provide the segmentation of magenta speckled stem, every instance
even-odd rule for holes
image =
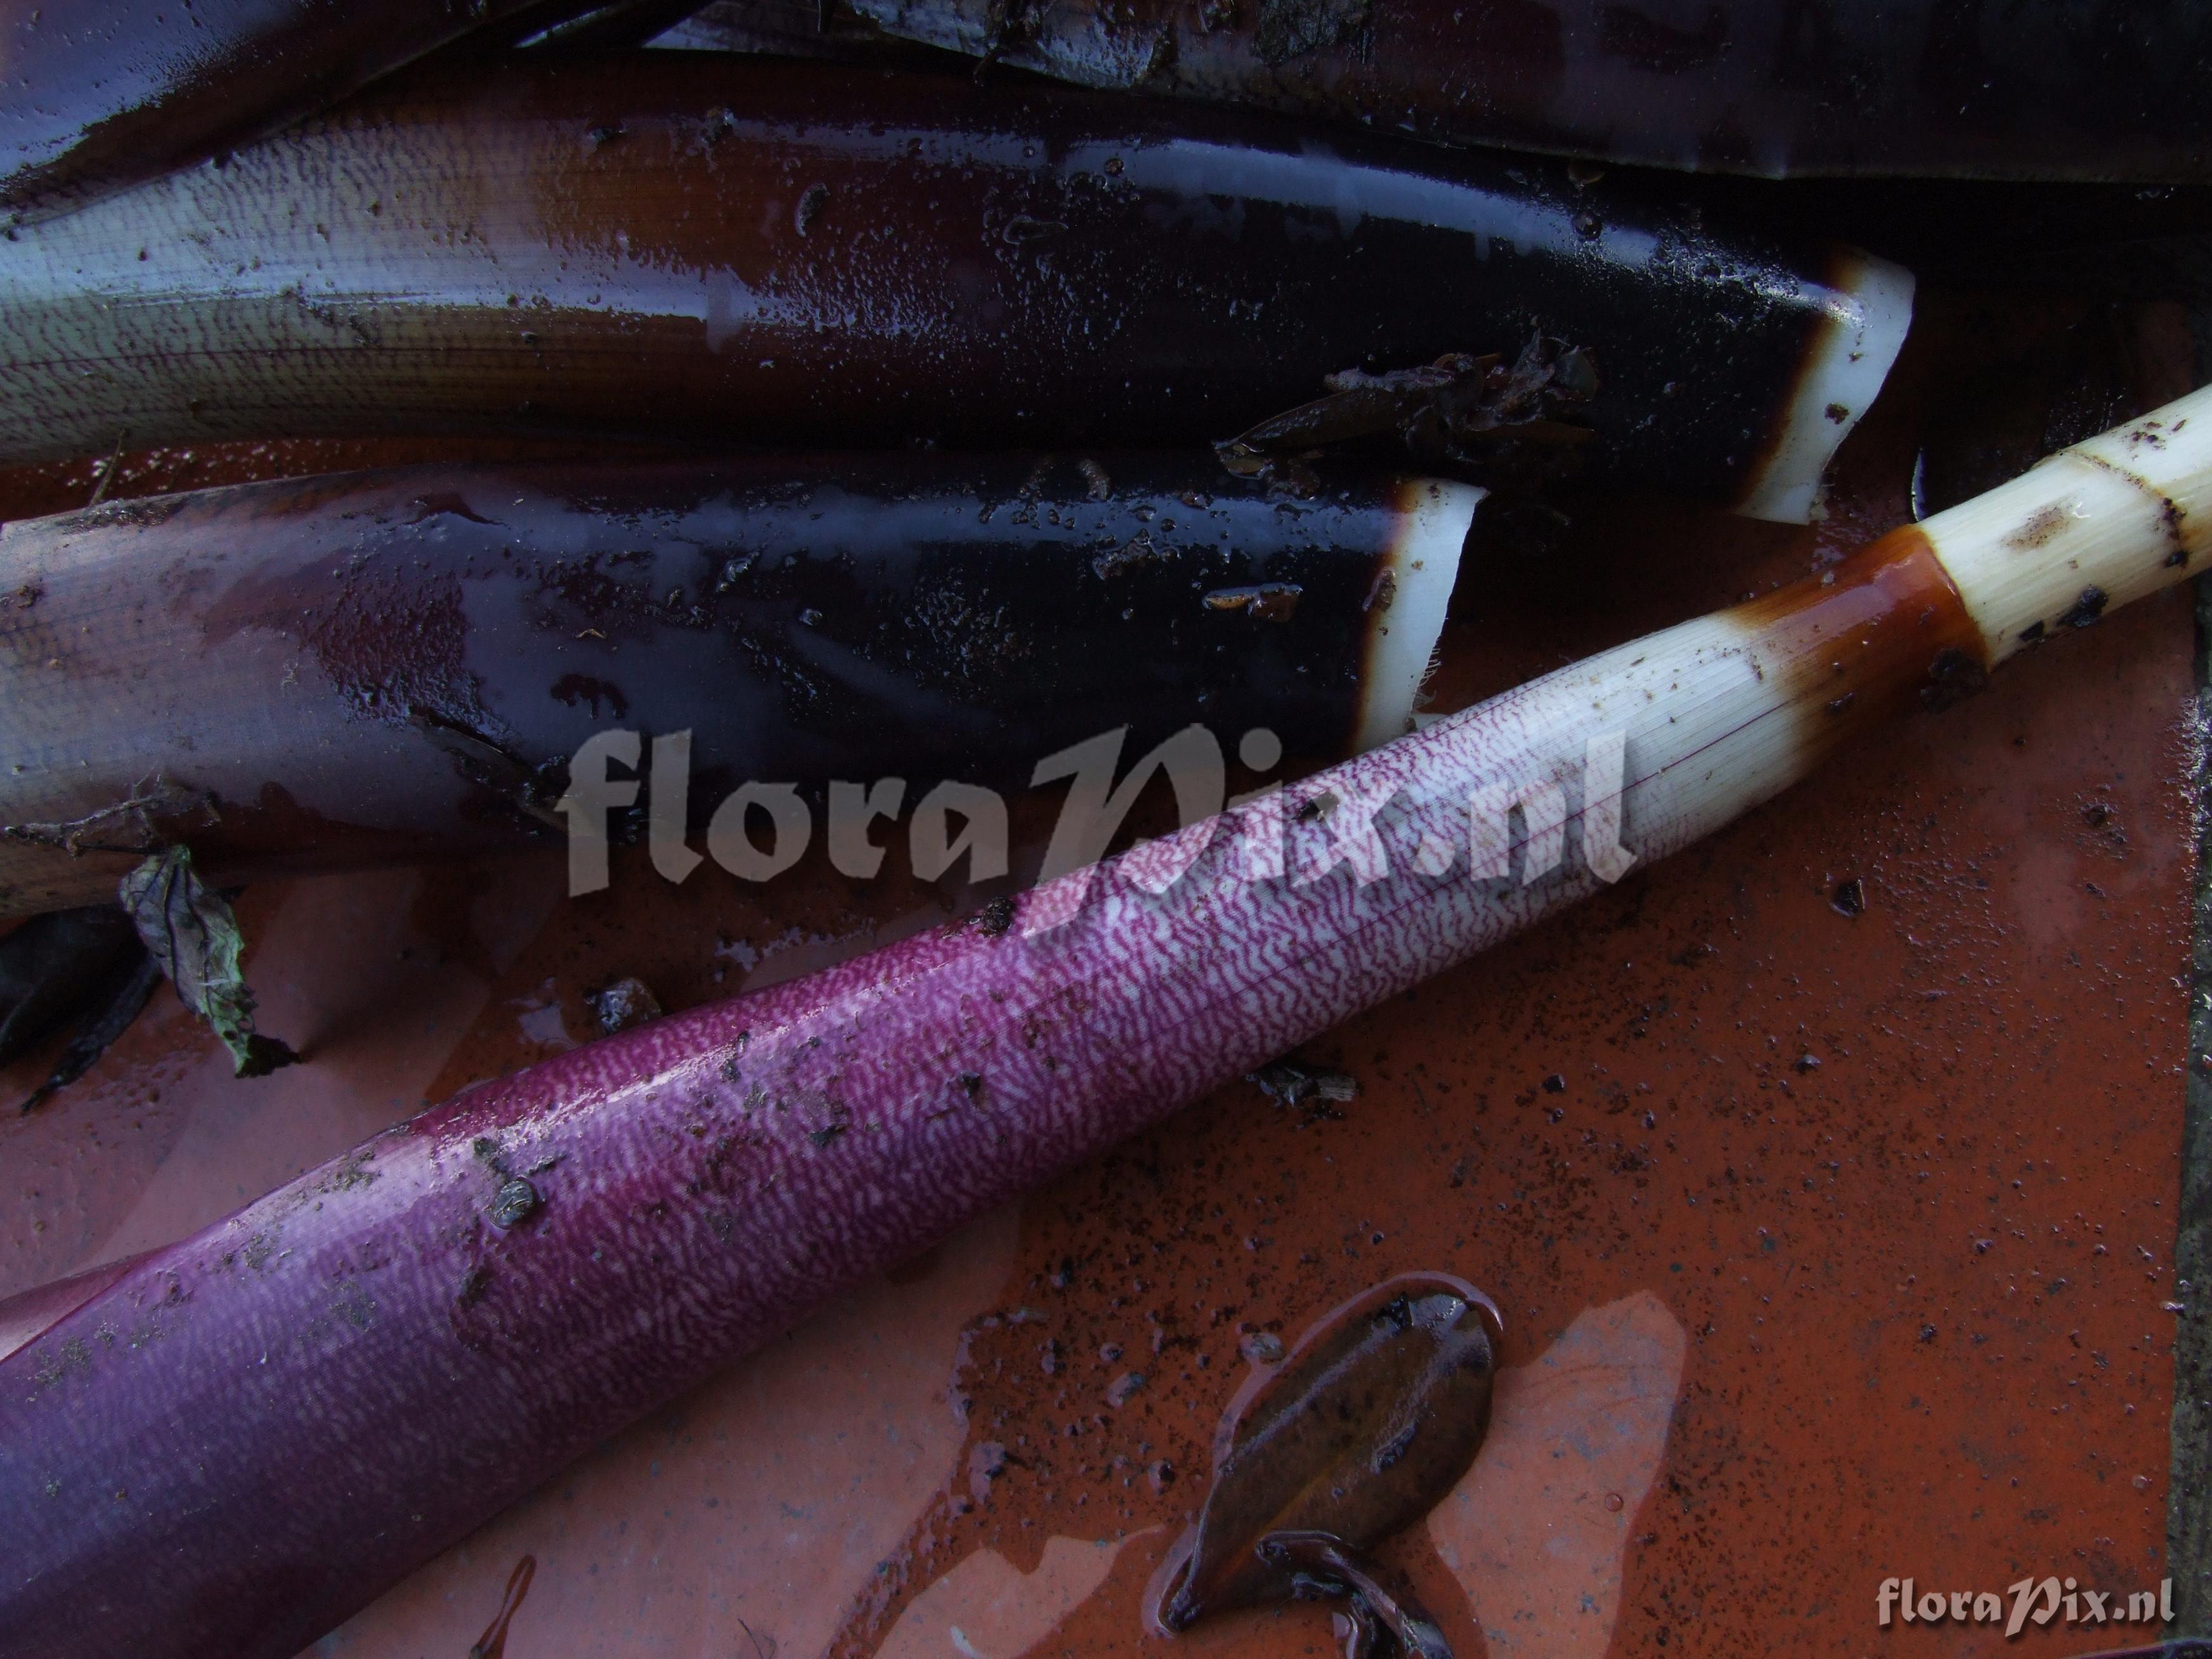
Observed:
[[[829,1294],[915,1254],[958,1225],[1597,884],[1577,839],[1589,735],[1632,715],[1627,823],[1646,857],[1683,843],[1796,775],[1787,699],[1744,664],[1747,630],[1716,617],[1563,672],[1304,782],[1280,800],[1245,808],[1024,896],[1006,919],[985,914],[803,980],[642,1027],[471,1091],[130,1268],[0,1365],[0,1655],[280,1656],[292,1654],[601,1438],[781,1333]],[[1528,799],[1528,825],[1567,856],[1548,873],[1514,853],[1516,880],[1477,878],[1468,858],[1469,790],[1495,785]],[[1741,750],[1766,769],[1711,802],[1711,776]],[[1340,852],[1355,845],[1387,858],[1389,872],[1362,885]],[[1202,838],[1212,844],[1163,898],[1145,890]],[[1289,874],[1249,878],[1271,821]],[[1042,927],[1086,879],[1091,890],[1071,921]],[[1370,802],[1389,795],[1371,843],[1356,833]]]
[[[1235,812],[1030,892],[1017,904],[787,985],[650,1025],[470,1091],[179,1243],[80,1282],[75,1307],[0,1362],[0,1655],[8,1659],[283,1659],[608,1433],[781,1331],[814,1304],[1279,1053],[1774,795],[1850,734],[1972,686],[2079,581],[2123,604],[2201,568],[2212,511],[2212,388],[1960,507],[1888,536],[1815,580],[1601,653]]]

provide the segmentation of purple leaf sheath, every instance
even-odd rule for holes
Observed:
[[[608,1434],[787,1329],[814,1305],[1266,1060],[1507,934],[1625,868],[1613,822],[1639,864],[1680,846],[1787,785],[1841,734],[1897,709],[1942,645],[1966,636],[1957,599],[1921,544],[1872,548],[1837,580],[1691,623],[1562,671],[1264,799],[958,922],[797,981],[656,1022],[470,1091],[114,1276],[0,1363],[0,1656],[289,1656]],[[1470,799],[1493,804],[1508,842],[1470,829]]]

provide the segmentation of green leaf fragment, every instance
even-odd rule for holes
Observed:
[[[240,970],[244,941],[232,908],[221,891],[204,884],[194,869],[189,848],[173,846],[149,858],[123,878],[118,896],[155,962],[174,985],[182,1001],[207,1021],[232,1056],[237,1078],[258,1077],[296,1062],[298,1056],[283,1042],[254,1030],[255,999]]]

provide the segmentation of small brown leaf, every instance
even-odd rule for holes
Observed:
[[[1184,1630],[1202,1615],[1290,1596],[1293,1576],[1280,1550],[1271,1561],[1260,1547],[1274,1534],[1326,1534],[1355,1555],[1419,1519],[1446,1494],[1469,1467],[1487,1429],[1495,1364],[1489,1326],[1497,1310],[1480,1291],[1449,1276],[1425,1273],[1388,1280],[1331,1314],[1304,1335],[1279,1367],[1248,1387],[1231,1405],[1216,1443],[1216,1474],[1182,1567],[1163,1595],[1158,1617],[1169,1630]]]

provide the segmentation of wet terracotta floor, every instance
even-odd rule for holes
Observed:
[[[1204,1493],[1208,1441],[1255,1331],[1282,1334],[1388,1274],[1444,1268],[1488,1290],[1507,1316],[1495,1426],[1472,1472],[1429,1522],[1391,1547],[1462,1655],[2081,1652],[2127,1632],[1875,1626],[1880,1581],[1996,1591],[2032,1574],[2124,1593],[2162,1576],[2175,1285],[2169,1276],[2183,1103],[2194,771],[2191,609],[2177,592],[2041,651],[1964,707],[1911,720],[1710,842],[1334,1032],[1308,1056],[1358,1077],[1358,1099],[1312,1115],[1233,1086],[857,1295],[595,1454],[362,1613],[315,1650],[379,1659],[467,1655],[524,1555],[537,1569],[507,1639],[509,1659],[586,1655],[748,1656],[1327,1654],[1328,1613],[1309,1605],[1221,1620],[1170,1644],[1139,1628],[1144,1584]],[[468,869],[375,871],[259,886],[241,901],[264,1020],[312,1063],[245,1085],[166,994],[87,1081],[0,1132],[0,1294],[168,1240],[456,1087],[582,1039],[586,989],[633,972],[676,1006],[803,969],[930,911],[931,895],[800,882],[757,893],[701,873],[679,894],[630,868],[610,894],[565,901],[558,860],[528,856]],[[1936,393],[1909,373],[1850,447],[1826,525],[1803,532],[1624,505],[1584,520],[1568,556],[1533,562],[1492,549],[1463,578],[1437,702],[1448,708],[1594,647],[1802,574],[1902,516],[1912,443]]]

